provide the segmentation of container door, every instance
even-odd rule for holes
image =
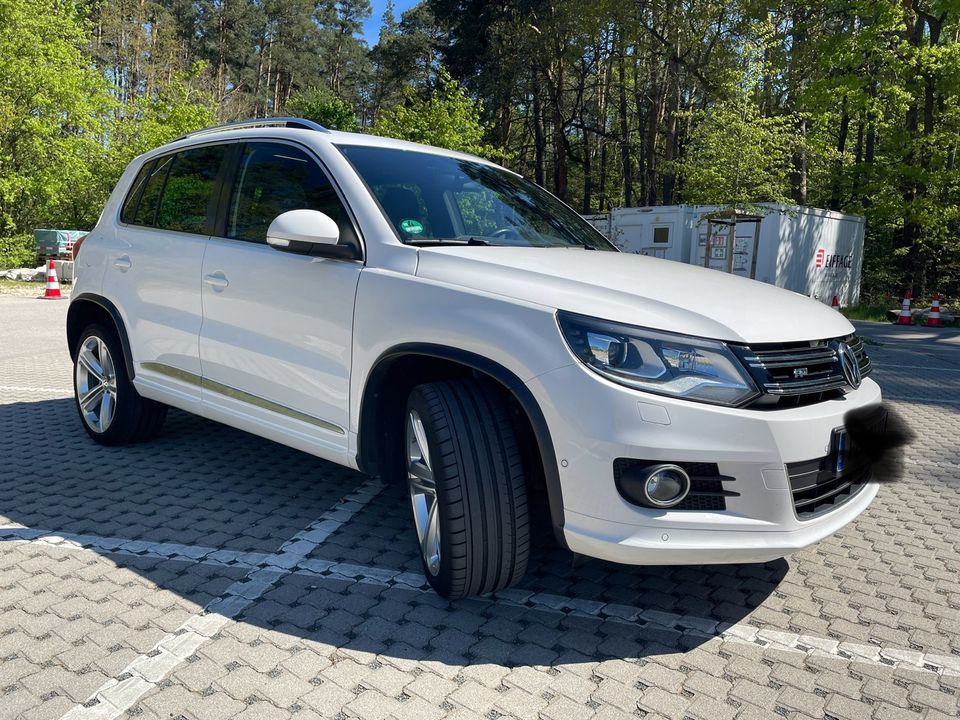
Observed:
[[[715,225],[711,234],[708,230],[705,223],[697,228],[697,264],[709,268],[726,272],[728,267],[729,239],[729,226]]]

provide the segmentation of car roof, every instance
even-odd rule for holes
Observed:
[[[419,152],[461,159],[496,166],[492,161],[475,155],[419,143],[363,133],[354,133],[327,129],[311,121],[300,118],[268,118],[256,120],[242,121],[209,128],[187,134],[167,144],[146,153],[140,157],[145,160],[173,151],[180,150],[193,146],[225,141],[236,141],[246,138],[294,139],[309,145],[317,143],[340,146],[360,146]]]

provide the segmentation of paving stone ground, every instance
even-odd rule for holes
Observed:
[[[492,598],[446,602],[425,588],[402,490],[247,434],[173,410],[160,439],[119,450],[101,448],[87,439],[75,415],[63,328],[66,304],[0,296],[0,720],[11,718],[418,718],[538,718],[564,720],[631,718],[953,718],[960,712],[960,349],[960,333],[861,323],[885,395],[918,436],[907,452],[902,481],[884,485],[872,507],[854,523],[817,546],[783,560],[756,565],[635,568],[594,561],[578,562],[543,538],[522,586]]]

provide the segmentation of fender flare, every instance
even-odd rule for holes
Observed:
[[[564,514],[561,483],[555,450],[547,423],[538,402],[526,384],[514,373],[502,365],[483,356],[457,348],[443,345],[426,343],[404,343],[388,349],[378,357],[367,377],[361,400],[356,462],[362,471],[369,472],[374,465],[373,454],[365,438],[371,436],[375,413],[370,409],[379,394],[392,362],[405,356],[421,356],[454,362],[491,377],[505,387],[519,403],[531,425],[538,448],[546,486],[551,520],[555,535],[563,547],[567,546],[563,534]]]
[[[79,310],[85,305],[91,304],[97,306],[111,318],[121,345],[125,367],[129,378],[133,380],[135,372],[131,349],[124,322],[119,311],[111,301],[99,295],[92,293],[84,293],[71,298],[66,321],[69,351],[72,360],[75,360],[75,350],[72,336],[74,332],[78,335],[82,328],[74,328],[73,325],[76,321]]]

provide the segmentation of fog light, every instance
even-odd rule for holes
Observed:
[[[684,500],[690,490],[690,479],[687,473],[681,467],[671,464],[664,464],[651,467],[646,469],[642,487],[643,503],[656,508],[667,508],[675,506]]]

